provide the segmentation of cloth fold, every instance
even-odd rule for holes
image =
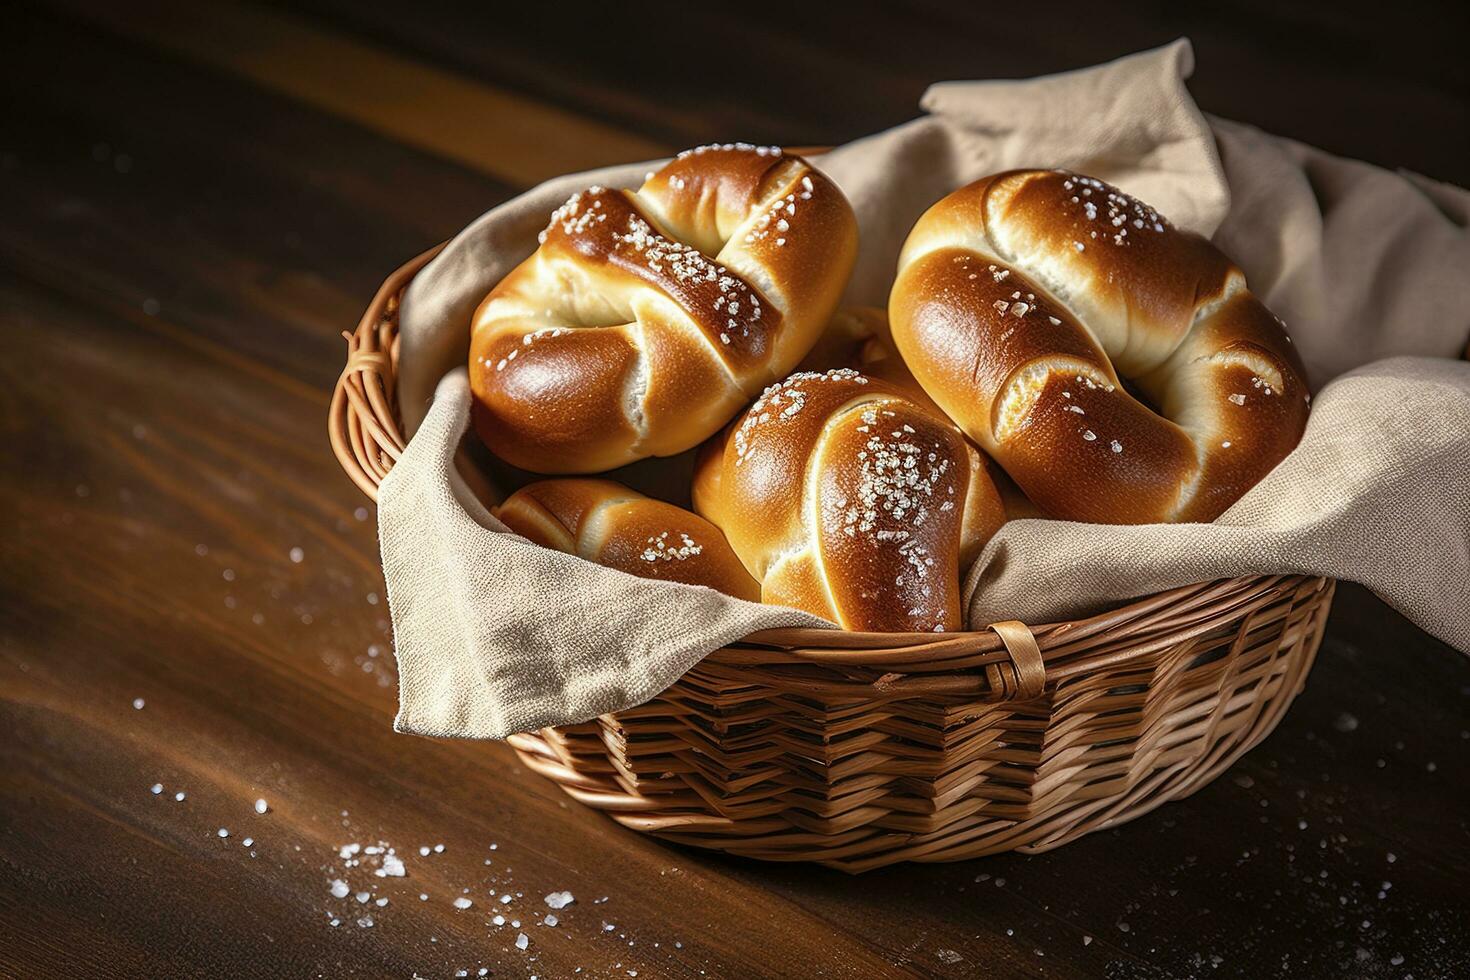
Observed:
[[[1014,521],[1002,528],[967,577],[971,627],[1011,618],[1040,623],[1074,616],[1169,587],[1244,573],[1306,572],[1363,582],[1429,632],[1470,653],[1470,365],[1454,361],[1470,337],[1470,194],[1457,188],[1347,160],[1198,111],[1184,84],[1194,62],[1184,40],[1098,67],[1027,81],[946,82],[931,87],[922,101],[926,116],[835,149],[816,161],[844,189],[858,216],[863,244],[845,302],[884,306],[901,242],[922,211],[959,185],[1008,167],[1066,167],[1106,179],[1216,242],[1242,267],[1253,290],[1286,320],[1319,393],[1303,444],[1214,524],[1112,527],[1043,520]],[[498,737],[544,725],[576,722],[650,699],[710,651],[751,632],[778,626],[831,624],[793,610],[741,602],[703,589],[640,579],[534,546],[505,531],[468,489],[454,462],[468,415],[467,326],[476,303],[532,249],[551,209],[591,183],[635,187],[657,161],[559,178],[506,203],[473,222],[413,281],[403,300],[399,391],[411,444],[380,490],[379,528],[400,672],[399,730],[439,736]]]

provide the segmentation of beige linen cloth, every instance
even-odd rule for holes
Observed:
[[[1095,68],[1028,81],[943,83],[928,90],[919,120],[833,150],[817,162],[844,188],[859,217],[863,245],[846,301],[883,306],[905,233],[924,209],[958,185],[1012,167],[1067,167],[1106,179],[1216,242],[1244,268],[1252,289],[1285,319],[1307,363],[1317,397],[1303,443],[1274,471],[1213,524],[1113,527],[1044,520],[1014,520],[998,533],[967,577],[971,627],[1007,618],[1040,623],[1084,614],[1168,587],[1248,573],[1303,572],[1362,582],[1429,632],[1470,653],[1470,364],[1456,360],[1470,333],[1470,193],[1410,174],[1389,172],[1201,114],[1184,87],[1193,63],[1187,40]],[[737,601],[706,589],[643,580],[532,545],[505,530],[467,488],[454,463],[468,416],[467,326],[483,294],[532,249],[550,211],[572,192],[593,183],[634,187],[654,164],[639,164],[554,180],[488,213],[460,234],[414,281],[403,302],[401,398],[413,440],[382,486],[379,515],[381,544],[400,671],[398,730],[434,736],[498,737],[551,724],[575,722],[648,700],[713,649],[762,628],[829,623],[792,610]]]

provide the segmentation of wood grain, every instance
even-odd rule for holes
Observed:
[[[633,16],[607,18],[594,0],[565,0],[557,5],[557,23],[597,26],[593,29],[548,29],[544,11],[532,4],[468,5],[449,0],[420,0],[409,18],[395,5],[345,0],[298,0],[290,5],[368,39],[563,107],[587,111],[674,146],[732,139],[779,143],[836,144],[912,119],[924,89],[935,80],[1026,77],[1090,65],[1187,36],[1195,43],[1197,67],[1189,86],[1204,110],[1391,168],[1403,167],[1462,184],[1470,182],[1470,74],[1463,52],[1464,12],[1440,0],[1404,0],[1389,11],[1365,0],[1299,4],[1228,0],[1207,4],[1085,4],[1072,0],[1029,7],[946,2],[817,4],[787,6],[771,18],[723,5],[647,0]]]
[[[79,16],[125,35],[239,76],[414,146],[513,182],[529,185],[570,171],[667,155],[672,148],[513,92],[466,80],[425,63],[403,59],[386,46],[367,44],[323,31],[293,16],[253,5],[219,0],[206,6],[175,0],[140,0],[124,7],[81,0],[72,7]]]
[[[859,879],[805,866],[763,866],[667,847],[614,827],[519,767],[504,745],[431,741],[392,734],[394,675],[370,510],[332,462],[321,427],[328,389],[341,365],[341,338],[383,273],[516,190],[516,186],[253,82],[60,12],[26,8],[5,35],[0,71],[8,104],[0,140],[0,453],[0,977],[475,976],[723,977],[1032,976],[1458,976],[1470,960],[1470,925],[1463,914],[1470,850],[1462,790],[1470,776],[1470,665],[1355,587],[1344,587],[1308,690],[1267,743],[1197,796],[1048,855],[888,869]],[[661,123],[638,133],[677,146],[730,121],[781,123],[774,85],[738,106],[722,74],[692,75],[667,116],[652,112],[643,80],[620,83],[612,54],[572,64],[526,38],[509,64],[556,66],[521,89],[510,66],[496,84],[592,116],[613,103]],[[812,92],[842,90],[832,129],[880,126],[923,71],[915,59],[864,75],[795,12],[793,25],[736,24],[740,36],[801,66],[787,126],[801,128],[820,116]],[[1241,73],[1257,63],[1310,86],[1324,63],[1353,68],[1324,49],[1296,65],[1280,40],[1237,26]],[[1386,159],[1432,159],[1449,145],[1392,124],[1335,131]],[[1027,62],[1021,25],[1010,25],[980,51],[1019,72],[1057,67],[1072,43],[1045,33]],[[430,13],[413,21],[414,46],[466,52],[495,39],[446,14],[438,35]],[[406,878],[345,867],[338,847],[382,841],[406,860]],[[974,31],[973,14],[925,8],[920,37]],[[1427,60],[1393,69],[1415,87],[1464,69]],[[894,22],[855,10],[868,55]],[[348,18],[318,3],[318,28],[378,22],[366,7]],[[565,888],[577,898],[549,927],[543,896]],[[372,893],[369,905],[331,895],[335,878]]]

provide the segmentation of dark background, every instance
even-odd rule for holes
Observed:
[[[344,358],[341,338],[387,271],[540,177],[714,140],[833,144],[909,119],[931,80],[1025,76],[1085,66],[1188,34],[1199,62],[1191,87],[1203,109],[1379,164],[1470,185],[1464,5],[1222,3],[1187,12],[1174,4],[723,5],[503,4],[114,4],[68,0],[8,7],[0,34],[0,454],[0,976],[448,976],[485,967],[494,975],[687,977],[928,975],[1457,977],[1470,973],[1466,791],[1470,773],[1470,665],[1353,585],[1341,588],[1317,668],[1278,732],[1197,796],[1047,855],[889,869],[856,879],[813,867],[764,866],[670,848],[619,829],[517,766],[505,746],[428,741],[391,734],[394,680],[370,508],[335,467],[324,438],[326,400]],[[405,880],[345,867],[338,846],[389,842],[409,863]],[[337,877],[391,901],[385,908],[331,896]],[[541,895],[564,888],[578,897],[549,928]],[[494,927],[492,887],[523,927]],[[473,911],[450,906],[463,887],[476,898]]]

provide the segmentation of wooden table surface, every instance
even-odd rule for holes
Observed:
[[[7,977],[500,977],[1245,976],[1469,976],[1470,664],[1353,585],[1341,588],[1316,671],[1280,730],[1211,787],[1135,822],[1045,855],[887,869],[857,879],[815,867],[759,865],[666,846],[618,828],[518,766],[506,746],[393,735],[395,676],[371,509],[338,470],[325,442],[324,410],[345,349],[340,338],[389,269],[542,176],[723,138],[809,143],[841,141],[911,117],[929,79],[1020,76],[1088,64],[1188,33],[1197,43],[1196,94],[1204,108],[1379,163],[1470,184],[1461,15],[1413,0],[1382,16],[1332,6],[1317,14],[1234,0],[1197,15],[1101,11],[1075,3],[1006,7],[922,4],[904,14],[850,7],[834,20],[807,8],[772,11],[579,4],[465,11],[444,0],[372,8],[343,0],[284,6],[66,3],[11,8],[0,43],[5,105],[0,136],[0,455],[0,975]],[[374,875],[390,845],[406,876]],[[554,914],[542,897],[565,889],[576,901]]]

